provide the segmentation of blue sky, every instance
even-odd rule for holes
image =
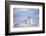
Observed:
[[[13,11],[13,20],[14,24],[17,23],[18,23],[25,19],[29,16],[31,16],[32,17],[35,24],[38,24],[39,22],[39,9],[27,8],[14,8]]]

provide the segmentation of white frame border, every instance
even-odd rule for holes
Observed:
[[[10,5],[10,32],[20,32],[31,31],[40,31],[38,30],[42,31],[42,26],[43,28],[42,23],[42,6],[34,6],[30,5],[32,6],[28,6],[24,5],[26,6],[20,5]],[[33,27],[21,28],[13,28],[13,8],[34,8],[38,9],[39,7],[39,18],[40,16],[39,21],[39,27]],[[29,31],[29,29],[30,29],[30,30]]]

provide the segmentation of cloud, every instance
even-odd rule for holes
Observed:
[[[28,11],[28,9],[19,9],[19,11]]]

